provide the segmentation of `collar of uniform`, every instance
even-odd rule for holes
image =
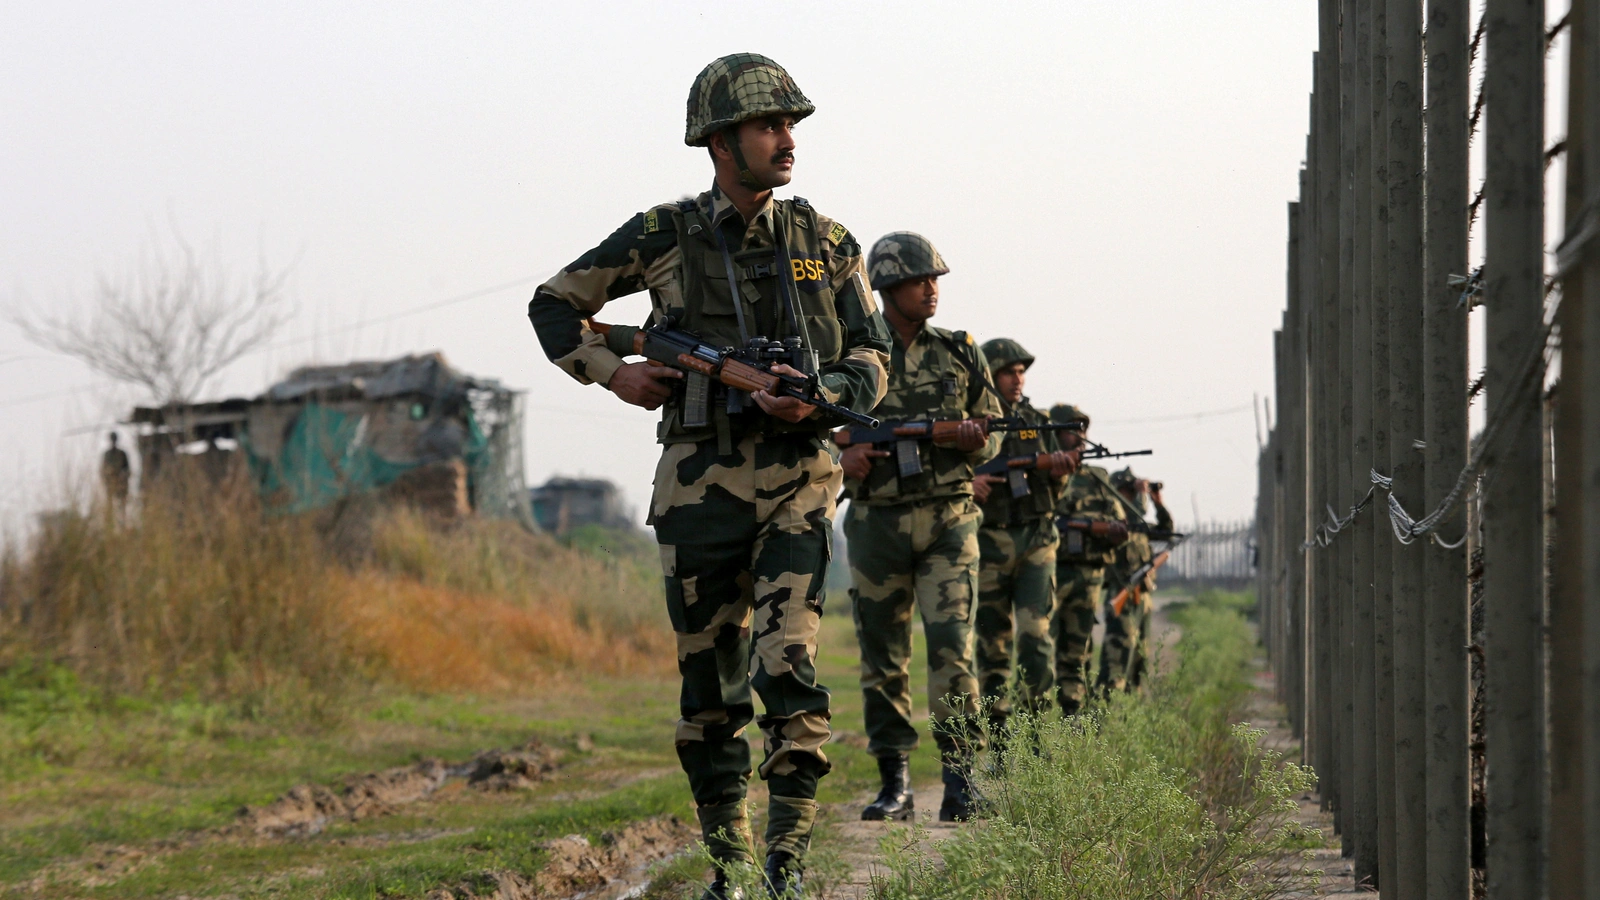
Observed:
[[[891,327],[890,330],[893,341],[908,350],[923,339],[932,337],[931,327],[925,319],[920,324],[910,345],[904,344],[901,338],[901,334],[899,330]]]
[[[726,197],[714,181],[710,190],[700,196],[699,201],[702,210],[708,217],[714,226],[720,226],[728,216],[739,216],[738,212],[732,201]],[[770,234],[772,230],[772,218],[774,214],[774,201],[772,193],[768,192],[767,200],[756,216],[756,221],[766,225]],[[747,232],[753,223],[745,223]]]

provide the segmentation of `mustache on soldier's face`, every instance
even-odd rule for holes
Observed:
[[[793,162],[794,156],[792,152],[783,152],[773,155],[771,163],[775,165],[786,161]]]

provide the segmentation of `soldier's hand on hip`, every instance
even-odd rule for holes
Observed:
[[[615,371],[606,386],[615,394],[627,403],[651,410],[657,409],[671,397],[672,391],[669,381],[683,378],[684,374],[678,370],[663,366],[656,366],[645,362],[625,363]]]
[[[980,503],[986,502],[992,491],[993,485],[1006,480],[1002,476],[991,474],[979,474],[974,476],[972,484],[975,499]]]
[[[1055,451],[1050,454],[1050,475],[1057,477],[1064,477],[1074,474],[1078,468],[1078,461],[1076,455],[1067,451]]]
[[[798,423],[808,417],[815,411],[816,407],[792,397],[776,396],[764,391],[759,391],[751,395],[762,409],[770,415],[790,423]],[[774,373],[789,375],[804,378],[804,373],[784,364],[780,364],[772,367]]]
[[[967,419],[960,422],[957,432],[955,444],[956,448],[963,452],[970,453],[983,448],[987,441],[987,435],[983,420],[975,419]]]
[[[846,477],[860,481],[865,480],[870,473],[874,459],[887,457],[891,455],[888,451],[876,450],[869,444],[854,444],[841,451],[840,465]]]

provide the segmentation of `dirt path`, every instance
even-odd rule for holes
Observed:
[[[1275,700],[1275,682],[1273,674],[1265,668],[1265,661],[1260,659],[1254,678],[1256,686],[1248,711],[1246,722],[1267,731],[1261,744],[1282,753],[1290,760],[1299,760],[1301,750],[1285,720],[1284,707]],[[1324,897],[1350,897],[1379,898],[1378,892],[1357,889],[1354,883],[1351,860],[1342,856],[1340,848],[1336,845],[1312,851],[1312,859],[1292,863],[1303,869],[1320,869],[1323,873],[1320,887],[1315,892],[1286,895],[1295,898]],[[1294,820],[1302,825],[1319,829],[1330,843],[1335,842],[1332,814],[1322,810],[1320,798],[1314,791],[1299,798]]]

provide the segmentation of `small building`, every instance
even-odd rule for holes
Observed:
[[[440,352],[384,360],[299,368],[256,398],[135,409],[128,423],[137,425],[142,484],[148,489],[184,455],[202,455],[207,472],[223,472],[243,464],[269,507],[294,512],[318,509],[353,495],[377,491],[447,517],[477,513],[515,519],[534,528],[524,476],[521,396],[495,380],[471,377],[450,367]]]
[[[563,534],[578,526],[592,524],[623,530],[634,528],[634,513],[624,505],[621,492],[615,483],[605,479],[553,477],[543,485],[530,489],[529,494],[534,516],[540,527],[547,531]]]

